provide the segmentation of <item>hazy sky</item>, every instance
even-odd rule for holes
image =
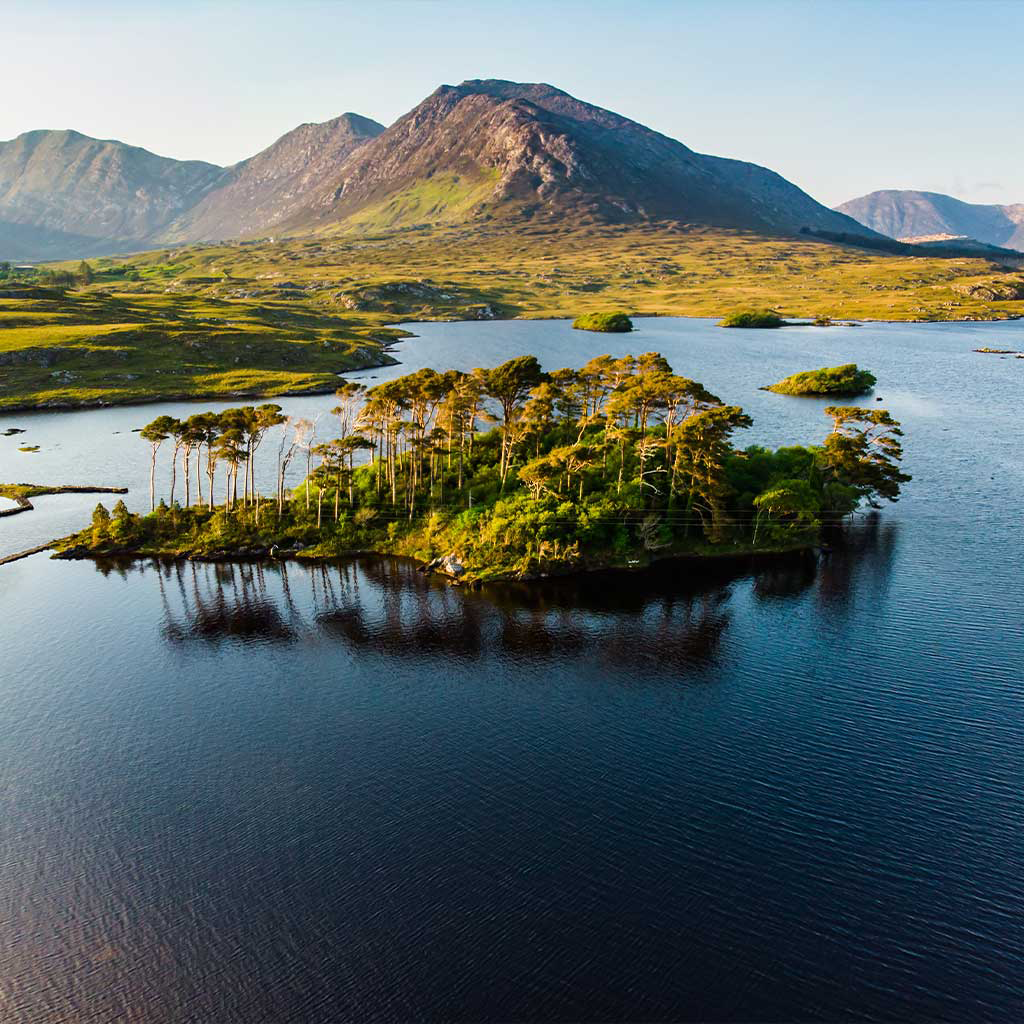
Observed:
[[[97,137],[119,139],[170,156],[229,164],[254,153],[300,122],[325,120],[349,109],[388,124],[441,84],[484,77],[547,82],[646,124],[702,152],[745,159],[771,167],[830,205],[878,188],[915,188],[945,192],[973,202],[1024,202],[1024,1],[806,0],[544,3],[523,0],[463,2],[370,2],[139,0],[0,0],[0,140],[34,128],[72,128]]]

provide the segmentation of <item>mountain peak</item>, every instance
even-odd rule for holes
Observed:
[[[573,220],[615,222],[659,219],[792,234],[806,228],[848,233],[864,232],[849,219],[825,208],[783,178],[757,165],[698,155],[683,144],[613,112],[582,101],[546,83],[521,83],[498,79],[470,79],[456,86],[443,85],[376,138],[352,154],[320,196],[285,225],[298,232],[340,222],[372,229],[500,216],[525,217],[550,216],[568,224]]]
[[[385,130],[377,121],[348,111],[328,121],[302,124],[283,135],[266,149],[229,169],[213,190],[169,228],[165,236],[171,241],[216,240],[238,237],[268,230],[305,206],[322,181],[344,163],[347,157]]]
[[[899,239],[907,239],[934,236],[965,236],[995,246],[1014,249],[1024,249],[1024,205],[994,205],[969,203],[944,194],[925,191],[888,189],[879,190],[840,205],[836,209],[875,231]]]
[[[35,258],[88,255],[134,244],[159,232],[181,212],[192,207],[223,172],[221,167],[198,161],[177,161],[113,140],[99,140],[70,129],[30,131],[0,145],[0,222],[5,228],[0,240],[4,257]],[[38,241],[33,247],[33,232]]]

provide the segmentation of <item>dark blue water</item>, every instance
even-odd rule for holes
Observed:
[[[422,578],[406,563],[374,559],[325,568],[190,565],[114,567],[31,558],[0,569],[0,1019],[15,1021],[328,1021],[354,1019],[1018,1020],[1024,1012],[1024,588],[1020,580],[1024,429],[1018,414],[1024,362],[970,353],[978,345],[1024,349],[1024,325],[912,326],[729,334],[694,321],[653,321],[628,340],[584,337],[557,324],[419,325],[404,365],[481,365],[533,350],[550,366],[580,363],[597,351],[661,349],[675,365],[756,416],[751,441],[811,440],[825,433],[821,404],[755,391],[787,372],[854,359],[878,374],[878,392],[907,428],[907,499],[854,529],[849,546],[826,561],[704,570],[668,564],[645,576],[606,575],[470,594]],[[11,419],[35,434],[0,440],[0,478],[145,484],[147,448],[126,432],[157,414],[154,408]],[[0,541],[8,550],[90,507],[83,499],[0,521]],[[38,457],[16,452],[13,442],[43,445]]]

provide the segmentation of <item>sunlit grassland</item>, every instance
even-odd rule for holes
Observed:
[[[207,397],[331,390],[344,370],[386,362],[381,345],[397,334],[356,315],[344,318],[322,310],[313,310],[281,300],[254,303],[205,295],[149,293],[141,282],[131,294],[101,291],[99,285],[58,298],[0,299],[0,407],[138,401],[161,396]]]
[[[378,203],[372,204],[358,211],[346,222],[349,230],[389,230],[396,225],[427,222],[441,224],[464,220],[469,212],[492,193],[500,174],[496,169],[489,173],[472,177],[455,175],[439,175],[412,183]]]
[[[345,369],[381,363],[388,324],[403,320],[508,317],[570,317],[613,309],[642,314],[717,316],[742,308],[772,308],[791,318],[943,320],[1004,318],[1024,313],[1022,301],[988,301],[963,294],[964,286],[994,279],[1008,272],[984,259],[894,256],[805,238],[775,239],[740,233],[660,227],[580,227],[562,231],[546,223],[511,226],[495,221],[388,232],[376,229],[387,217],[374,217],[308,238],[170,248],[125,257],[92,261],[95,279],[89,287],[50,299],[0,299],[0,407],[130,401],[173,395],[204,397],[327,389]],[[426,209],[464,201],[469,185],[442,180],[402,199]],[[54,266],[76,271],[77,261]]]

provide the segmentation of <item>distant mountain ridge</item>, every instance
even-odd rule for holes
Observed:
[[[57,258],[277,233],[389,228],[501,218],[512,222],[546,216],[563,223],[671,221],[773,234],[794,234],[806,230],[868,236],[873,233],[843,214],[832,211],[771,170],[741,161],[703,155],[630,119],[579,100],[547,84],[474,80],[438,89],[388,128],[351,112],[324,123],[301,125],[255,156],[227,169],[196,161],[176,161],[118,142],[93,140],[74,132],[32,132],[0,145],[0,258]]]
[[[899,240],[933,236],[965,237],[1004,248],[1024,250],[1024,204],[996,205],[967,203],[940,193],[909,190],[880,190],[842,204],[835,209],[877,232]]]
[[[7,142],[0,142],[0,256],[35,258],[87,255],[152,237],[200,199],[224,172],[220,167],[199,161],[180,161],[155,155],[146,150],[115,141],[94,139],[74,131],[44,131],[31,131]]]

